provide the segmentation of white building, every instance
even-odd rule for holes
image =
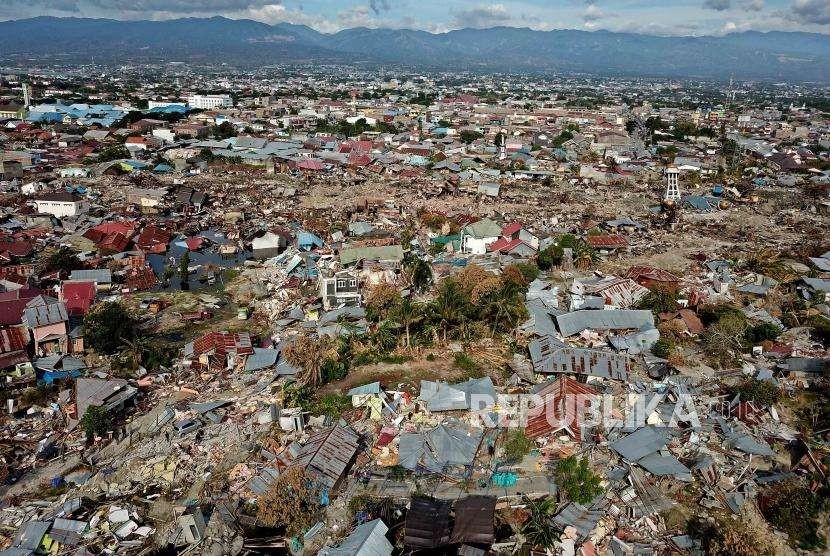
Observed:
[[[195,109],[207,109],[228,108],[233,106],[233,99],[228,95],[193,95],[186,98],[189,107]]]
[[[172,106],[185,106],[185,104],[181,102],[157,101],[150,100],[148,103],[148,109],[153,110],[151,109],[158,108],[164,108]]]
[[[56,192],[41,195],[35,199],[38,213],[45,214],[50,214],[58,218],[74,216],[88,212],[89,208],[89,204],[79,197],[67,192]]]
[[[487,246],[501,238],[502,228],[490,218],[486,218],[465,226],[461,231],[461,250],[463,253],[480,254],[485,254],[487,251]]]
[[[152,135],[157,138],[162,140],[166,143],[174,143],[176,138],[174,133],[171,129],[163,128],[157,128],[152,131]]]

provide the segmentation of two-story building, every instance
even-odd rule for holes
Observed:
[[[328,277],[321,276],[319,280],[320,286],[320,294],[323,301],[323,306],[326,311],[341,306],[355,306],[360,304],[361,298],[357,274],[350,271],[339,271]]]

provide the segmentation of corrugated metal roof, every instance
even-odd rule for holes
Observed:
[[[557,324],[562,335],[566,337],[574,335],[586,329],[603,330],[615,330],[640,329],[646,326],[654,327],[654,317],[651,311],[645,310],[587,310],[585,311],[577,311],[563,314],[556,317]]]
[[[358,449],[359,435],[349,426],[337,425],[331,428],[312,435],[303,447],[292,466],[302,466],[309,472],[316,476],[319,482],[331,490],[347,472]]]
[[[449,522],[450,516],[450,505],[448,501],[438,500],[421,497],[413,497],[410,506],[405,525],[404,544],[409,547],[420,549],[431,549],[449,544],[450,538]]]
[[[30,328],[35,328],[67,321],[68,316],[65,304],[62,302],[55,302],[26,308],[23,313],[23,322]]]

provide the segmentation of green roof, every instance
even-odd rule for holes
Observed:
[[[393,245],[389,246],[383,246],[346,248],[341,251],[340,256],[340,260],[343,265],[348,265],[362,260],[385,261],[401,261],[403,258],[403,249],[401,245]]]
[[[463,230],[464,234],[477,238],[500,237],[501,235],[501,226],[489,218],[485,218],[474,223],[467,225]]]

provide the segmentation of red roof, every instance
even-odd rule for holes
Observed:
[[[136,240],[136,246],[147,253],[156,254],[160,254],[165,253],[172,238],[171,233],[161,228],[152,225],[144,228]]]
[[[96,285],[94,281],[65,281],[61,285],[60,299],[65,303],[67,311],[70,316],[81,316],[86,314],[94,301],[96,294]]]
[[[249,333],[245,332],[236,333],[222,332],[213,332],[201,337],[194,341],[193,353],[197,356],[211,352],[221,355],[227,355],[233,353],[241,355],[248,355],[253,353],[253,349]]]
[[[92,228],[94,230],[101,232],[105,235],[115,233],[121,233],[122,235],[129,236],[134,232],[136,225],[135,221],[112,221],[110,222],[106,222]]]
[[[41,294],[41,291],[37,288],[24,288],[0,293],[0,325],[13,325],[20,324],[22,320],[22,315],[26,304],[33,298]]]
[[[190,251],[196,251],[202,248],[204,244],[205,240],[203,237],[192,237],[185,240],[187,247]]]
[[[121,233],[116,232],[116,233],[107,234],[97,245],[100,250],[118,253],[126,251],[130,241],[129,237]]]
[[[679,282],[679,278],[667,271],[659,268],[648,265],[634,265],[627,272],[626,277],[637,281],[644,278],[652,281],[665,282]]]
[[[302,170],[309,170],[320,171],[325,169],[325,165],[321,162],[316,160],[307,159],[302,161],[297,164],[297,167]]]
[[[34,247],[32,243],[25,241],[2,241],[0,244],[0,251],[7,252],[14,257],[23,258],[33,253]]]
[[[534,438],[565,429],[577,440],[582,440],[582,425],[584,417],[582,410],[592,403],[596,403],[597,393],[591,388],[563,375],[550,383],[537,393],[544,401],[543,409],[534,411],[529,415],[525,431],[529,437]]]
[[[594,248],[599,248],[612,249],[626,247],[629,245],[627,240],[624,236],[617,234],[605,234],[601,235],[589,235],[587,238],[587,243]]]
[[[520,222],[513,222],[502,229],[503,236],[508,237],[512,237],[516,233],[520,232],[523,227]]]
[[[25,349],[29,342],[29,335],[26,326],[14,326],[0,329],[0,353],[6,353],[20,351]]]
[[[152,269],[148,266],[147,266],[128,269],[126,276],[126,284],[129,289],[134,291],[150,289],[154,287],[158,284],[158,280]]]
[[[494,242],[487,246],[488,250],[492,252],[508,252],[520,245],[524,243],[521,239],[511,239],[502,237],[498,240]]]

